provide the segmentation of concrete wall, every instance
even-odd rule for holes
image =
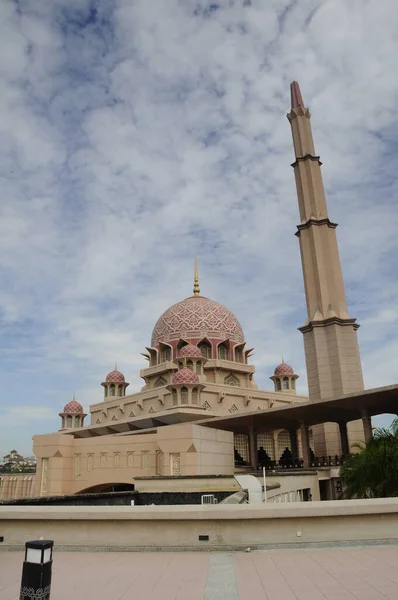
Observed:
[[[135,477],[162,475],[166,476],[203,475],[223,474],[233,476],[234,469],[233,433],[186,423],[160,427],[152,433],[142,434],[100,436],[82,439],[60,433],[34,436],[34,452],[38,459],[35,489],[35,496],[50,496],[76,493],[98,485],[124,483],[133,484]]]
[[[11,473],[9,474],[0,474],[0,501],[18,498],[25,498],[34,496],[35,480],[35,473]]]
[[[389,499],[318,502],[272,505],[240,505],[144,507],[40,507],[0,506],[0,527],[4,542],[3,548],[22,547],[27,540],[42,537],[55,540],[55,546],[101,548],[175,548],[242,547],[275,544],[294,544],[306,542],[337,542],[375,540],[398,540],[398,499]],[[209,541],[199,541],[199,535],[209,535]]]

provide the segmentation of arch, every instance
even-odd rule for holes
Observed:
[[[281,391],[282,387],[281,381],[279,377],[276,377],[275,380],[275,391]]]
[[[77,414],[74,419],[74,426],[76,427],[80,427],[80,418]]]
[[[283,388],[284,390],[289,389],[289,379],[288,377],[284,377],[283,380]]]
[[[160,351],[160,363],[163,363],[172,360],[172,347],[169,345],[161,343],[160,345],[159,343]]]
[[[115,384],[111,383],[109,386],[109,396],[115,396]]]
[[[181,403],[184,404],[188,404],[188,390],[186,387],[182,387],[181,390]]]
[[[155,380],[154,385],[155,388],[166,386],[167,382],[164,377],[160,376]]]
[[[186,367],[191,370],[193,370],[193,361],[189,359],[186,363]]]
[[[67,425],[68,428],[72,427],[72,416],[70,415],[68,415],[66,419]]]
[[[235,345],[233,353],[235,362],[243,363],[245,362],[244,357],[244,351],[245,343],[241,344]]]
[[[192,404],[198,405],[198,399],[199,397],[198,388],[193,388],[192,391]]]
[[[208,339],[206,338],[205,338],[199,342],[198,345],[199,350],[200,349],[201,353],[204,358],[211,359],[212,357],[212,345]]]
[[[260,450],[261,447],[267,453],[271,460],[275,460],[274,445],[273,440],[273,436],[271,432],[257,433],[257,450]]]
[[[278,433],[278,455],[275,460],[280,460],[282,456],[286,449],[288,449],[291,453],[291,444],[289,432],[285,430],[282,431]]]
[[[195,361],[195,368],[196,374],[201,375],[202,370],[201,369],[201,363],[198,359],[198,361]]]
[[[221,360],[229,360],[229,347],[227,343],[225,342],[221,342],[217,347],[217,358]]]
[[[237,387],[240,387],[240,381],[238,377],[231,373],[227,376],[226,376],[224,380],[224,384]]]
[[[295,389],[294,390],[296,389],[296,384],[295,379],[291,379],[291,389]]]
[[[246,434],[238,433],[234,435],[234,439],[235,459],[237,462],[242,461],[246,463],[249,461],[249,448],[248,437]]]
[[[172,398],[173,406],[177,406],[178,402],[178,397],[177,390],[174,388],[172,391]]]

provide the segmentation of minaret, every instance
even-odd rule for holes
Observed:
[[[305,107],[298,83],[291,83],[291,111],[286,115],[291,125],[296,161],[291,165],[294,169],[300,216],[297,234],[299,239],[307,308],[307,320],[300,330],[303,334],[310,400],[329,398],[363,390],[363,377],[356,331],[359,326],[348,314],[336,235],[337,224],[329,220],[319,158],[315,152],[310,121],[311,115],[309,109]],[[333,455],[341,453],[338,425],[332,422],[313,427],[315,450],[316,455]],[[363,429],[360,420],[348,424],[349,443],[363,439]]]

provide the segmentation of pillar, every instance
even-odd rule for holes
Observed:
[[[308,427],[305,422],[300,422],[300,428],[302,444],[303,461],[304,465],[302,465],[306,468],[310,467],[310,447],[309,442]]]
[[[372,429],[371,420],[366,409],[361,412],[365,441],[367,443],[372,439],[373,435]]]
[[[349,444],[347,427],[347,423],[345,422],[340,422],[339,424],[340,438],[342,453],[345,457],[346,456],[351,453],[350,452]]]
[[[297,431],[294,427],[294,429],[289,429],[289,433],[290,439],[291,449],[293,460],[293,465],[295,462],[298,458],[298,450],[297,435]]]
[[[248,428],[249,450],[250,461],[251,465],[254,470],[257,470],[258,464],[257,455],[256,440],[256,436],[255,434],[253,425]]]

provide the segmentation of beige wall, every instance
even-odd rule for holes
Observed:
[[[4,547],[22,547],[27,540],[42,538],[55,540],[55,547],[136,548],[171,548],[242,547],[273,544],[293,544],[309,542],[337,542],[379,540],[398,540],[398,499],[382,499],[378,500],[317,502],[273,505],[244,505],[141,507],[28,507],[0,506],[1,531],[4,538]],[[198,535],[209,535],[209,542],[199,542]]]
[[[35,496],[47,496],[67,494],[73,494],[94,486],[105,484],[128,483],[133,484],[135,476],[178,475],[212,475],[217,474],[234,475],[233,433],[203,427],[187,423],[162,427],[152,433],[142,434],[100,436],[82,439],[60,433],[46,435],[34,436],[34,452],[38,459],[35,490]]]
[[[20,498],[31,497],[34,495],[35,483],[35,473],[17,473],[13,474],[0,474],[0,501]]]

